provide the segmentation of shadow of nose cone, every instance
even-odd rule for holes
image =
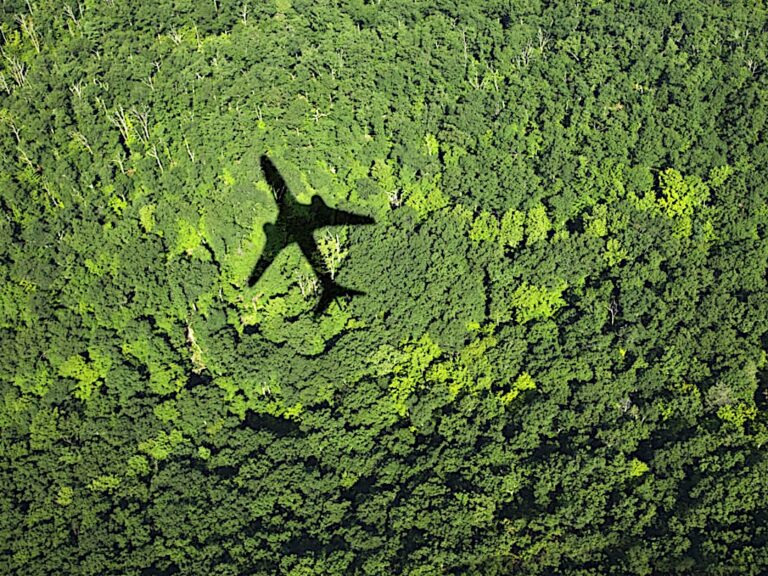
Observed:
[[[260,157],[260,164],[262,169],[265,173],[276,172],[276,168],[272,162],[266,154],[265,154]]]

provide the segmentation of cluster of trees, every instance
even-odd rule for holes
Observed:
[[[423,0],[125,3],[6,0],[0,9],[0,478],[0,566],[11,575],[324,574],[762,574],[768,571],[768,366],[768,209],[768,18],[764,6],[748,1],[485,2],[455,3]],[[258,164],[262,153],[269,153],[301,203],[320,193],[328,204],[375,216],[377,224],[319,233],[324,259],[338,283],[366,292],[313,315],[319,287],[298,249],[287,248],[254,287],[247,282],[265,242],[262,224],[276,220],[277,208]]]

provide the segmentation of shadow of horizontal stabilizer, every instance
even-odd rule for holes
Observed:
[[[360,296],[365,294],[365,292],[343,286],[333,282],[331,282],[323,285],[321,296],[314,310],[315,318],[321,315],[326,311],[330,304],[340,298],[350,299],[355,296]]]

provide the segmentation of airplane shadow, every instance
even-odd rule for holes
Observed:
[[[374,224],[375,220],[371,217],[329,207],[320,196],[315,195],[309,204],[300,204],[289,190],[285,181],[274,164],[267,155],[262,155],[260,159],[261,168],[278,204],[279,214],[276,223],[267,223],[263,226],[266,237],[266,243],[264,249],[249,278],[249,286],[255,285],[280,252],[291,244],[296,243],[314,270],[321,288],[320,298],[314,310],[315,316],[319,316],[335,301],[340,298],[351,298],[364,292],[338,284],[324,264],[322,255],[314,236],[316,230],[331,226],[363,225]]]

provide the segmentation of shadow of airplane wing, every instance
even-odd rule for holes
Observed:
[[[332,212],[331,217],[332,225],[362,225],[375,224],[375,221],[372,217],[353,213],[337,209],[329,208]]]
[[[375,220],[372,217],[329,207],[319,195],[315,195],[312,199],[311,204],[311,209],[314,222],[314,229],[325,226],[348,225],[360,225],[375,224]]]
[[[251,287],[255,285],[267,269],[273,262],[282,249],[286,247],[288,243],[282,230],[273,224],[268,223],[263,226],[266,237],[266,242],[261,254],[249,278],[248,283]]]

